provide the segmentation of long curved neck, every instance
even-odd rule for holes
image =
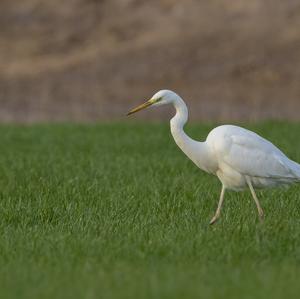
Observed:
[[[186,105],[184,101],[179,97],[173,103],[175,110],[176,108],[176,113],[174,117],[172,118],[170,122],[171,128],[171,132],[174,139],[178,146],[185,152],[185,147],[191,143],[197,142],[192,139],[185,133],[183,129],[185,124],[187,123],[188,117],[188,110]]]
[[[210,167],[207,163],[209,156],[209,152],[207,146],[205,142],[200,142],[196,141],[191,138],[185,133],[183,129],[188,119],[188,110],[186,105],[184,101],[179,97],[173,103],[176,110],[176,114],[170,121],[172,135],[176,143],[183,152],[199,167],[207,172],[211,172]]]

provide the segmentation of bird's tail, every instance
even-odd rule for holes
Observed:
[[[298,163],[291,160],[290,161],[290,168],[293,173],[298,180],[300,181],[300,164],[298,164]]]

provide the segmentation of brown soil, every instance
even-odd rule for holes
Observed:
[[[1,0],[0,8],[0,121],[17,121],[21,122],[63,120],[89,121],[109,119],[120,119],[128,109],[146,99],[159,89],[166,88],[176,90],[188,102],[193,120],[250,120],[272,118],[300,119],[300,2],[296,0],[237,0],[233,1],[223,0],[159,0],[78,0],[60,1],[25,0],[19,1]],[[166,113],[166,108],[155,111],[142,113],[138,117],[147,118],[162,118]]]

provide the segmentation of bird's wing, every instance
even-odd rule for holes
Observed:
[[[253,132],[247,131],[242,131],[241,134],[229,134],[225,136],[222,141],[217,143],[218,160],[222,163],[224,163],[241,173],[245,175],[257,177],[274,178],[296,178],[290,166],[291,161],[276,147],[271,143]]]

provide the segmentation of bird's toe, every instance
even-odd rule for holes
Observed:
[[[259,214],[260,221],[263,221],[265,216],[264,217],[264,212],[262,211],[260,211]]]
[[[218,217],[214,216],[211,220],[209,224],[212,225],[217,221]]]

